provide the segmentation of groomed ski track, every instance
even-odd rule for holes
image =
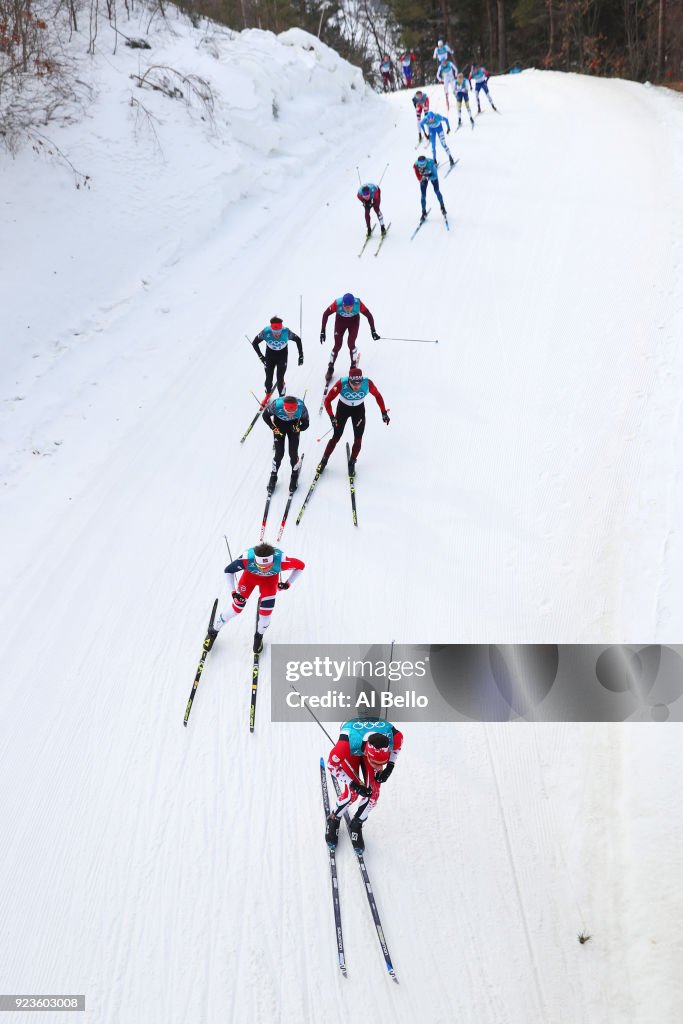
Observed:
[[[400,985],[388,981],[353,856],[342,830],[338,859],[348,980],[338,976],[320,808],[318,758],[328,747],[315,725],[270,724],[268,657],[263,654],[255,735],[248,731],[252,606],[222,633],[207,661],[187,731],[181,720],[213,597],[224,597],[225,532],[235,553],[257,537],[269,467],[270,437],[258,426],[240,447],[263,374],[246,342],[275,312],[298,331],[298,296],[303,293],[305,366],[289,365],[290,390],[307,393],[312,419],[300,499],[309,484],[326,419],[316,417],[326,359],[317,340],[322,308],[348,288],[361,296],[375,315],[379,334],[440,338],[437,346],[372,340],[361,323],[362,366],[384,394],[393,421],[386,429],[372,400],[357,478],[359,529],[352,526],[343,448],[340,444],[298,528],[294,502],[281,546],[308,564],[296,588],[279,596],[267,642],[570,642],[663,639],[680,618],[680,391],[681,133],[681,98],[627,83],[531,73],[490,84],[501,117],[489,112],[448,140],[461,162],[443,187],[452,231],[435,215],[409,244],[419,211],[413,110],[405,93],[349,109],[340,146],[307,160],[308,139],[290,142],[291,172],[264,202],[254,195],[190,246],[182,239],[151,287],[120,293],[104,276],[93,288],[96,341],[54,363],[14,408],[16,438],[28,422],[40,435],[35,458],[4,445],[8,475],[1,516],[7,584],[2,595],[2,868],[0,990],[87,993],[86,1024],[346,1024],[360,1013],[390,1024],[661,1024],[683,1013],[680,973],[680,728],[642,724],[407,726],[404,754],[366,831],[368,864]],[[376,178],[388,159],[383,204],[393,229],[378,259],[356,259],[363,232],[354,171]],[[286,498],[285,466],[269,512],[274,533]]]

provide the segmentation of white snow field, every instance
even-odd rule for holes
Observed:
[[[367,861],[400,985],[389,981],[346,835],[338,854],[348,979],[337,968],[317,766],[329,746],[315,725],[271,725],[268,645],[263,657],[256,732],[247,731],[254,608],[224,630],[209,657],[187,730],[182,719],[212,600],[224,598],[225,533],[235,553],[257,539],[269,469],[270,436],[260,423],[240,447],[263,377],[247,341],[277,312],[298,332],[302,295],[305,366],[289,361],[288,388],[311,401],[302,485],[308,486],[327,424],[317,413],[327,352],[317,343],[323,307],[349,289],[373,310],[381,336],[438,338],[438,345],[372,340],[361,322],[362,363],[392,409],[388,429],[371,401],[357,479],[359,528],[354,530],[340,444],[299,528],[290,520],[281,546],[308,564],[296,587],[279,597],[267,642],[678,642],[683,602],[682,240],[683,96],[631,83],[536,72],[490,81],[500,117],[489,111],[447,139],[461,162],[442,184],[452,227],[447,233],[436,208],[413,242],[420,195],[412,170],[416,134],[409,94],[375,97],[355,70],[306,34],[196,30],[176,16],[151,28],[152,52],[104,50],[79,71],[95,92],[85,120],[46,132],[92,185],[76,190],[70,170],[27,151],[0,159],[2,586],[0,774],[0,992],[86,993],[86,1024],[342,1024],[359,1019],[404,1024],[671,1024],[682,1019],[681,736],[679,724],[404,725],[405,750],[366,831]],[[214,126],[193,106],[135,86],[131,78],[152,63],[202,75],[215,89]],[[387,163],[382,202],[392,230],[380,254],[357,257],[364,231],[355,172],[376,181]],[[7,1020],[73,1022],[75,1015],[24,1013]],[[270,513],[276,523],[286,495],[281,483]]]

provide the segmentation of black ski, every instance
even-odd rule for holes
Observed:
[[[268,491],[263,515],[261,528],[260,533],[260,542],[263,542],[267,521],[270,505],[272,497],[272,491]]]
[[[352,510],[352,514],[354,526],[358,526],[356,505],[355,486],[355,475],[351,474],[350,466],[351,458],[349,442],[346,443],[347,461],[347,467],[350,489]]]
[[[309,500],[321,476],[321,472],[317,468],[313,479],[300,510],[296,520],[296,525],[299,525],[300,522]]]
[[[359,253],[357,254],[359,259],[363,254],[367,245],[371,238],[374,231],[374,223],[369,233],[366,236],[365,240]]]
[[[187,727],[189,717],[194,699],[202,673],[206,657],[213,645],[214,637],[210,637],[210,632],[213,628],[216,613],[217,609],[218,599],[215,599],[212,610],[206,636],[204,640],[202,652],[193,684],[187,704],[184,719],[184,726]]]
[[[421,218],[416,228],[411,236],[410,240],[412,241],[415,237],[418,232],[425,222],[430,212],[431,208],[426,209],[425,217]]]
[[[250,423],[240,441],[243,444],[247,437],[253,428],[258,419],[261,415],[264,409],[271,397],[272,392],[266,395],[260,404],[257,412]]]
[[[394,982],[398,982],[384,934],[379,914],[363,853],[356,853],[363,882],[378,938],[388,972]],[[348,812],[344,811],[343,816],[351,838],[351,825]],[[337,779],[332,775],[332,781],[338,798],[340,790]]]
[[[292,502],[295,491],[297,489],[295,486],[294,490],[290,490],[283,516],[277,536],[276,543],[280,541],[285,527]],[[300,476],[301,470],[305,456],[305,453],[301,457],[301,463],[298,471]],[[298,485],[298,476],[297,478],[297,487]]]
[[[344,977],[347,977],[343,939],[336,860],[336,851],[328,846],[331,879],[332,897],[337,945],[337,951],[338,965]],[[326,821],[330,813],[329,795],[328,791],[324,760],[320,757],[320,772],[324,812]]]
[[[259,671],[260,653],[253,653],[252,681],[250,711],[250,733],[254,733],[255,721],[255,715],[259,675]],[[255,633],[258,628],[258,624],[260,607],[260,598],[258,599],[256,613],[256,624]]]

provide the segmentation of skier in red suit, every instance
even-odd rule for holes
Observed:
[[[253,651],[260,654],[263,649],[263,633],[269,624],[278,591],[288,590],[305,568],[305,563],[298,559],[284,555],[282,551],[265,542],[247,550],[225,568],[225,572],[232,597],[232,605],[224,610],[216,617],[213,630],[209,631],[212,646],[218,632],[225,623],[241,613],[254,589],[259,588],[260,600],[257,630],[254,635]],[[287,581],[280,581],[279,573],[288,570],[292,570]],[[235,583],[237,573],[241,573],[238,584]]]
[[[354,849],[358,854],[364,851],[363,825],[379,798],[381,785],[387,782],[392,773],[403,742],[403,734],[391,723],[382,719],[349,720],[341,726],[339,739],[329,754],[327,768],[340,784],[340,791],[336,805],[326,822],[326,843],[332,848],[336,848],[341,815],[350,808],[355,812],[351,820],[351,838]]]
[[[348,342],[352,366],[355,362],[356,352],[355,343],[358,332],[361,313],[367,318],[373,339],[378,340],[380,336],[376,331],[373,315],[359,298],[350,293],[346,293],[341,297],[335,300],[324,311],[321,325],[320,342],[324,345],[326,338],[326,325],[330,316],[335,312],[334,337],[334,344],[325,379],[328,383],[332,378],[336,358],[341,348],[344,334],[348,330]]]

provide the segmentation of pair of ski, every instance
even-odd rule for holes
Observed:
[[[431,212],[431,208],[428,208],[423,218],[421,218],[410,239],[412,241],[415,237],[420,229],[424,224],[430,212]],[[445,225],[447,230],[451,230],[450,229],[446,213],[443,217]]]
[[[355,487],[355,474],[351,473],[350,464],[351,460],[350,447],[347,441],[346,445],[347,465],[347,469],[350,491],[352,511],[352,515],[354,526],[358,527]],[[321,470],[317,468],[313,479],[305,498],[296,520],[296,525],[298,526],[303,516],[305,510],[322,474]]]
[[[373,255],[377,257],[385,240],[392,223],[389,223],[386,227],[385,231],[382,235],[379,243]],[[366,247],[371,239],[374,231],[375,225],[373,225],[369,234],[367,234],[364,242],[358,255],[358,258],[362,257]]]
[[[277,536],[276,542],[280,541],[287,521],[294,494],[298,485],[298,474],[297,476],[297,483],[293,490],[289,490],[288,498]],[[260,542],[263,542],[265,533],[269,510],[273,492],[268,490],[260,533]],[[300,474],[305,455],[302,455],[298,472]]]
[[[378,910],[363,853],[356,851],[363,884],[387,970],[393,981],[398,982],[384,934]],[[344,977],[347,976],[341,916],[341,909],[336,860],[336,849],[328,848],[330,868],[332,897],[336,936],[338,965]],[[321,756],[319,764],[324,814],[326,820],[330,813],[329,796],[324,761]],[[348,812],[344,812],[344,818],[350,837],[351,827]],[[334,791],[339,795],[339,784],[333,776]]]
[[[202,652],[187,704],[184,719],[184,726],[187,727],[190,714],[203,670],[207,655],[211,650],[216,637],[212,634],[219,599],[215,599],[212,609],[206,635],[202,647]],[[260,663],[260,653],[253,652],[253,658],[251,691],[250,712],[250,732],[254,733],[256,702],[257,698]],[[256,629],[258,626],[258,622],[260,606],[260,598],[256,610]]]

